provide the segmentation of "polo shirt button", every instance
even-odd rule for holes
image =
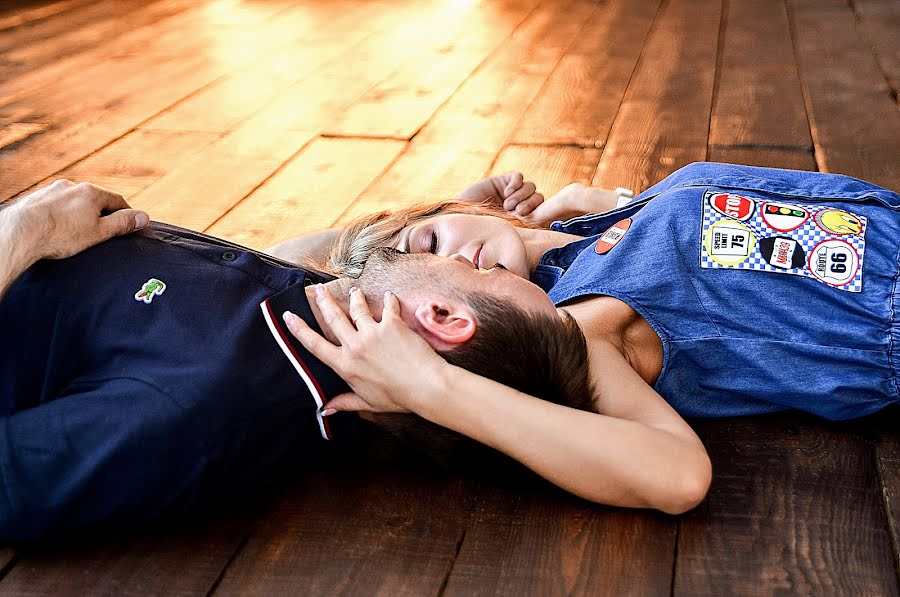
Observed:
[[[238,258],[237,257],[237,253],[236,253],[232,251],[227,251],[222,254],[222,259],[226,261],[233,261]]]

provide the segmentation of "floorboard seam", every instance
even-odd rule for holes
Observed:
[[[888,73],[883,66],[877,47],[870,38],[861,31],[859,36],[869,48],[873,56],[875,62],[884,79],[889,91],[889,95],[894,102],[898,101],[898,90],[894,87]],[[863,14],[857,9],[856,0],[847,0],[847,3],[853,14],[855,24],[859,30],[859,25],[863,23],[864,19]]]
[[[214,580],[206,594],[206,597],[211,597],[219,587],[227,571],[232,564],[243,550],[253,535],[252,531],[245,533],[243,538],[222,568],[219,574]]]
[[[681,528],[681,518],[679,517],[676,522],[675,535],[674,541],[673,556],[670,590],[670,596],[674,597],[675,593],[676,579],[677,567],[679,551],[679,544]]]
[[[665,6],[669,4],[671,0],[661,0],[658,5],[652,21],[643,39],[640,52],[631,72],[613,116],[602,147],[596,147],[600,150],[595,167],[595,177],[614,129],[623,104],[632,84],[644,61],[644,53],[647,43],[658,29],[661,15]],[[595,184],[592,179],[591,184]]]
[[[504,145],[503,149],[511,147],[535,147],[558,148],[595,149],[603,149],[606,143],[592,144],[574,142],[546,141],[530,141],[528,142],[510,142]]]
[[[457,560],[460,554],[466,538],[469,526],[471,525],[477,503],[481,493],[481,484],[479,483],[474,489],[472,498],[470,500],[464,528],[457,543],[456,548],[452,556],[445,576],[436,593],[436,597],[442,597],[446,591]]]
[[[724,56],[724,48],[728,23],[728,18],[729,0],[723,0],[720,4],[720,21],[717,36],[716,58],[714,69],[713,85],[707,123],[707,142],[706,146],[705,161],[709,161],[711,150],[713,146],[711,142],[712,132],[712,118],[716,109],[721,81],[721,73]]]
[[[822,151],[817,128],[816,128],[812,110],[811,98],[801,65],[797,44],[797,34],[796,17],[790,0],[784,0],[789,32],[794,58],[795,66],[799,82],[811,140],[813,144],[813,148],[812,152],[816,171],[823,171],[821,160],[825,159]]]
[[[883,463],[878,453],[877,443],[870,441],[870,448],[874,459],[876,478],[880,495],[882,508],[886,519],[889,535],[894,563],[895,577],[898,587],[898,592],[900,592],[900,544],[898,544],[898,531],[895,520],[891,514],[890,499],[885,483],[885,473]]]

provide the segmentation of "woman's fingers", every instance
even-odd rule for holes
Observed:
[[[544,196],[540,193],[534,193],[531,197],[521,203],[516,207],[515,211],[518,216],[525,216],[531,213],[540,205],[544,202]]]
[[[343,346],[356,332],[354,326],[340,307],[326,286],[320,284],[315,287],[316,301],[323,318],[324,323],[339,341]]]
[[[367,303],[364,293],[355,287],[350,290],[349,310],[350,318],[358,330],[363,326],[374,323],[374,319]]]
[[[334,411],[364,411],[375,412],[376,410],[367,402],[361,398],[358,394],[350,392],[338,395],[325,404],[323,408],[323,415],[330,409],[334,409]]]
[[[505,200],[503,206],[508,211],[513,211],[521,203],[532,198],[536,193],[536,187],[534,183],[530,182],[526,182],[521,188]]]
[[[382,315],[382,320],[383,322],[388,318],[393,318],[400,319],[400,301],[392,292],[388,291],[384,295],[384,305]]]
[[[324,338],[309,327],[303,319],[288,311],[283,314],[283,319],[289,330],[301,343],[307,350],[328,366],[334,368],[340,359],[340,349]]]

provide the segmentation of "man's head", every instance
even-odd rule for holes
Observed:
[[[356,285],[368,298],[376,319],[380,317],[383,293],[389,289],[400,300],[403,320],[425,339],[448,362],[538,398],[581,410],[592,410],[592,398],[586,342],[577,323],[567,313],[557,310],[547,296],[535,285],[500,268],[481,270],[465,259],[441,257],[429,254],[408,254],[390,249],[381,249],[372,254],[358,279],[337,280],[331,284],[337,297],[346,305],[348,287]],[[476,443],[414,415],[383,414],[374,416],[375,422],[404,440],[427,452],[445,465],[452,465],[477,453]]]

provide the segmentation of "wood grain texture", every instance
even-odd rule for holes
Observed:
[[[775,168],[782,168],[800,170],[815,171],[817,167],[812,151],[807,151],[787,148],[758,146],[746,147],[722,146],[710,146],[708,159],[711,161]]]
[[[705,0],[695,1],[673,0],[663,5],[644,46],[640,62],[617,115],[593,181],[594,185],[609,188],[623,186],[639,192],[687,163],[705,160],[706,153],[721,11],[721,0]]]
[[[674,518],[649,512],[616,510],[581,501],[554,488],[530,481],[519,485],[511,482],[489,484],[481,490],[470,524],[449,578],[445,595],[668,595],[675,552],[676,527]]]
[[[600,149],[590,148],[530,145],[510,145],[503,149],[492,168],[491,174],[500,174],[511,171],[521,171],[526,179],[535,183],[538,190],[548,199],[568,184],[575,182],[589,185],[600,156]]]
[[[893,556],[895,568],[898,572],[898,581],[900,581],[900,552],[898,548],[900,544],[900,409],[895,407],[887,409],[877,416],[875,452],[879,476],[879,483],[885,512],[888,519],[888,531],[892,537],[894,550]]]
[[[682,518],[674,590],[676,595],[765,594],[895,594],[897,590],[890,540],[876,480],[875,463],[866,432],[850,424],[837,425],[798,415],[702,422],[698,429],[713,462],[714,478],[710,493],[703,505]]]
[[[437,595],[451,565],[468,520],[473,488],[469,481],[436,471],[394,446],[378,442],[337,458],[325,456],[319,473],[312,474],[287,493],[228,568],[215,595],[307,594],[312,595]]]
[[[806,90],[806,99],[819,170],[850,175],[893,189],[900,187],[900,111],[870,49],[860,36],[851,9],[845,2],[837,0],[789,0],[788,4],[801,78]]]
[[[194,515],[191,520],[183,519],[140,530],[96,533],[19,549],[17,563],[0,582],[0,592],[4,595],[38,596],[45,595],[73,596],[90,595],[124,596],[165,595],[206,595],[250,531],[252,507],[245,510],[217,511],[214,516]]]
[[[355,200],[365,187],[393,161],[405,145],[399,141],[387,140],[318,138],[291,160],[271,178],[213,224],[206,231],[210,234],[228,239],[243,245],[261,250],[285,239],[331,227],[337,215]],[[329,207],[327,211],[322,209],[323,204]]]
[[[427,37],[416,43],[414,57],[368,91],[352,105],[333,123],[325,128],[325,133],[334,135],[390,137],[408,140],[423,126],[438,107],[447,99],[484,59],[496,49],[533,9],[536,4],[535,0],[513,0],[496,4],[474,5],[468,10],[461,11],[463,18],[453,13],[442,16],[434,25]]]
[[[344,222],[356,216],[417,201],[447,198],[484,176],[521,116],[596,7],[593,2],[575,1],[543,4],[526,19],[506,44],[491,56],[457,91],[408,145],[407,149],[387,173],[374,183],[339,221]]]
[[[511,137],[512,142],[524,144],[544,143],[551,144],[573,144],[591,147],[603,147],[641,52],[645,40],[660,4],[659,0],[643,0],[631,2],[605,2],[600,4],[556,67],[538,96],[528,109]]]
[[[811,150],[812,146],[800,82],[794,57],[786,11],[783,0],[742,0],[725,2],[724,25],[721,32],[721,52],[709,136],[709,145],[752,145],[790,147]]]
[[[859,31],[865,40],[869,44],[895,98],[900,90],[900,39],[898,39],[900,28],[900,4],[894,0],[852,0],[850,4],[854,11]]]

